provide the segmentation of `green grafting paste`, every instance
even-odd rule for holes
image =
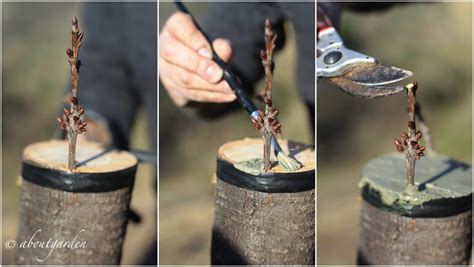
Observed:
[[[471,166],[455,160],[443,155],[435,154],[428,156],[416,161],[415,168],[415,184],[419,191],[407,190],[406,166],[406,162],[403,154],[386,154],[373,159],[368,162],[364,168],[361,182],[358,185],[362,188],[367,186],[372,190],[380,194],[381,201],[387,206],[398,205],[408,208],[415,206],[422,205],[427,201],[450,198],[455,198],[468,196],[472,193],[471,184],[472,171]]]
[[[262,173],[263,167],[263,159],[261,158],[255,158],[246,161],[238,162],[232,165],[235,167],[235,168],[243,172],[248,173],[254,175],[259,175]]]

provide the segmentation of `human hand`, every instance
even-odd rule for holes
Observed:
[[[223,75],[223,71],[216,63],[212,61],[212,54],[210,45],[202,34],[195,26],[190,16],[181,12],[177,12],[168,19],[160,34],[159,41],[159,74],[161,82],[176,105],[182,107],[193,101],[200,102],[223,103],[235,101],[236,97],[226,81],[222,79]],[[230,61],[232,54],[232,49],[229,41],[224,39],[216,39],[212,44],[217,54],[226,62]]]

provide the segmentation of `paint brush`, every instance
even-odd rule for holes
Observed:
[[[258,119],[259,115],[259,111],[257,107],[253,102],[247,92],[239,81],[236,74],[232,72],[230,68],[216,53],[212,45],[212,40],[201,28],[193,16],[184,5],[181,1],[174,1],[180,11],[190,16],[197,29],[201,32],[211,46],[213,61],[223,69],[223,77],[229,85],[236,95],[239,102],[249,114],[251,118]],[[301,168],[301,163],[295,159],[285,154],[274,135],[273,134],[271,141],[278,163],[288,171],[295,171]]]

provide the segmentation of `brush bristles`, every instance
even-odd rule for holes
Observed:
[[[279,152],[277,156],[277,158],[279,165],[286,169],[286,170],[291,172],[300,169],[302,166],[302,164],[296,160],[287,155],[283,152]]]

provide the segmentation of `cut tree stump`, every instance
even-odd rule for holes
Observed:
[[[269,174],[258,174],[258,166],[254,159],[262,159],[263,143],[261,139],[244,139],[227,143],[219,148],[217,161],[215,203],[214,220],[212,233],[211,264],[315,264],[315,154],[314,147],[294,142],[280,141],[283,149],[287,151],[303,164],[303,168],[295,172],[289,173],[279,166],[274,166]],[[272,162],[276,162],[276,158],[272,158]]]
[[[68,151],[68,142],[61,140],[53,140],[31,144],[24,151],[23,156],[19,227],[16,242],[16,264],[46,265],[87,264],[119,264],[129,216],[129,207],[138,160],[131,154],[104,148],[97,144],[84,142],[78,143],[76,157],[78,164],[74,172],[69,172],[67,167]]]
[[[378,157],[372,160],[365,166],[361,183],[362,191],[362,198],[360,232],[358,255],[358,264],[391,265],[463,265],[469,263],[472,241],[471,237],[472,229],[472,189],[471,185],[472,171],[471,166],[438,154],[425,157],[416,162],[415,177],[415,184],[419,187],[419,192],[409,193],[405,191],[407,182],[406,175],[406,164],[403,154],[390,154]]]

